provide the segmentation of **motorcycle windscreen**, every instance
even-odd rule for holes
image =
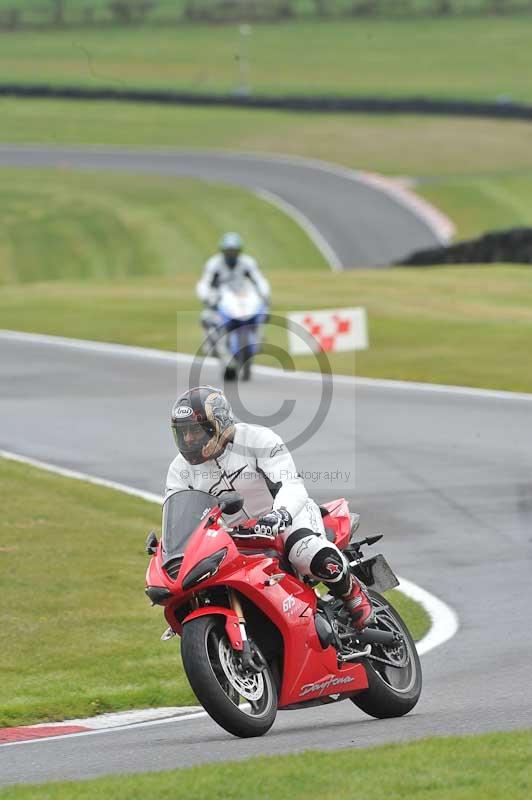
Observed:
[[[162,547],[166,560],[174,556],[183,554],[187,543],[191,535],[210,510],[218,504],[219,500],[205,492],[197,490],[180,490],[169,495],[164,501],[162,519]]]

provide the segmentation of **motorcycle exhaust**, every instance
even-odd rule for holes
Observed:
[[[364,644],[379,644],[385,646],[395,646],[401,643],[403,640],[401,636],[395,632],[378,630],[378,629],[367,628],[357,634],[357,640]]]

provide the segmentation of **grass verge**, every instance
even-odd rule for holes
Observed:
[[[7,599],[14,585],[25,603],[4,603],[0,611],[0,651],[4,654],[0,690],[0,727],[88,716],[112,710],[197,703],[184,676],[175,642],[161,644],[157,636],[166,626],[160,610],[150,608],[143,591],[147,559],[143,547],[146,531],[161,524],[158,506],[128,495],[56,475],[0,458],[0,482],[10,502],[4,504],[0,530],[0,591]],[[416,604],[395,591],[393,601],[409,623],[417,639],[430,627],[426,613]]]
[[[0,790],[1,800],[90,800],[104,796],[116,800],[143,800],[154,797],[193,797],[197,800],[210,800],[215,797],[237,800],[244,798],[306,800],[310,795],[325,800],[351,800],[359,795],[361,786],[375,787],[378,796],[392,800],[426,799],[437,800],[529,800],[531,787],[530,764],[532,753],[532,731],[495,733],[474,737],[452,737],[427,739],[407,744],[388,745],[369,749],[349,749],[333,752],[308,751],[302,754],[254,758],[241,762],[208,765],[147,775],[119,776],[74,783],[57,783]],[[331,786],[331,775],[342,775],[336,786]]]
[[[490,230],[532,226],[532,171],[518,174],[511,172],[492,175],[469,176],[422,181],[416,187],[416,191],[448,215],[455,221],[457,229],[456,239],[471,238]]]
[[[1,98],[2,142],[20,143],[109,145],[139,147],[186,147],[260,151],[312,157],[354,168],[379,171],[392,175],[433,176],[493,176],[500,172],[532,172],[531,123],[524,121],[504,121],[453,117],[404,115],[324,114],[200,107],[187,107],[146,104]]]
[[[332,93],[397,96],[414,95],[492,99],[503,96],[519,100],[532,100],[529,77],[532,67],[532,53],[529,40],[530,16],[501,16],[492,17],[447,17],[432,18],[315,20],[255,25],[244,46],[249,70],[248,82],[254,92]],[[68,84],[121,87],[150,87],[207,91],[232,91],[241,85],[238,56],[241,50],[239,26],[189,25],[161,27],[127,27],[11,32],[2,34],[2,74],[4,82]]]
[[[0,532],[0,588],[6,598],[14,585],[25,602],[4,603],[0,612],[0,649],[4,653],[0,691],[0,725],[4,726],[93,715],[107,711],[149,706],[192,704],[193,696],[180,667],[176,648],[158,643],[158,632],[164,630],[164,621],[152,613],[143,591],[143,575],[147,560],[142,548],[147,531],[159,524],[160,516],[157,506],[130,496],[0,459],[0,481],[10,502],[4,504]]]
[[[303,281],[294,280],[294,274],[280,270],[270,272],[276,314],[291,310],[362,305],[369,311],[370,349],[362,352],[330,354],[330,363],[335,372],[373,377],[432,382],[532,392],[532,375],[527,367],[532,343],[532,271],[527,267],[496,265],[487,267],[407,268],[388,271],[362,270],[335,274],[318,270],[305,272]],[[196,353],[201,340],[193,275],[186,273],[169,278],[137,278],[126,281],[82,283],[53,282],[5,286],[0,292],[0,317],[3,328]],[[284,331],[271,326],[267,330],[268,341],[284,345]],[[297,369],[317,369],[317,364],[313,357],[295,357]]]
[[[241,188],[189,179],[74,172],[67,169],[42,171],[5,169],[0,171],[0,284],[62,279],[87,281],[102,279],[124,280],[132,277],[198,273],[209,254],[215,251],[221,233],[237,225],[251,251],[260,253],[263,266],[268,270],[279,268],[312,270],[327,266],[323,258],[299,226],[275,207]]]

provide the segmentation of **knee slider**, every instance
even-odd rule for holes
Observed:
[[[327,545],[320,548],[313,558],[310,564],[310,568],[311,572],[315,577],[328,583],[339,583],[345,576],[347,572],[347,564],[339,551]]]

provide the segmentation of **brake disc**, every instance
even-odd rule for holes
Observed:
[[[237,691],[239,695],[250,701],[256,701],[260,699],[264,692],[264,680],[261,673],[251,672],[242,673],[242,668],[227,640],[222,639],[219,643],[219,658],[222,669],[232,687]]]

